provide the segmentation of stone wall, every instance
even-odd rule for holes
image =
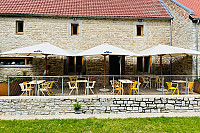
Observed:
[[[144,37],[136,37],[136,24],[140,24],[137,19],[103,19],[77,18],[77,21],[81,22],[81,33],[80,37],[69,37],[69,22],[73,21],[72,18],[48,17],[6,17],[0,16],[0,29],[1,27],[0,36],[0,48],[2,52],[12,50],[17,48],[24,47],[45,42],[48,42],[63,49],[70,50],[85,50],[101,44],[106,43],[122,48],[132,51],[138,52],[145,49],[155,45],[162,44],[170,45],[170,20],[149,19],[145,19],[140,23],[145,25]],[[87,70],[87,74],[102,74],[103,72],[102,65],[103,67],[103,57],[87,57],[86,60]],[[136,74],[136,68],[131,68],[136,66],[137,61],[131,57],[126,57],[126,74]],[[16,20],[24,20],[24,33],[19,35],[15,31]],[[64,68],[58,68],[56,73],[60,73]],[[107,69],[106,74],[109,74],[109,65],[107,62]],[[41,68],[37,67],[32,67],[38,69],[41,74]],[[1,69],[0,72],[5,70]]]
[[[194,95],[190,96],[186,95],[177,96],[179,95],[169,96],[155,96],[151,95],[147,96],[115,96],[117,95],[111,96],[93,96],[78,96],[74,97],[70,96],[66,96],[62,97],[63,96],[55,97],[56,96],[48,97],[0,97],[0,115],[61,115],[73,113],[92,114],[99,114],[106,113],[110,114],[115,113],[159,113],[180,112],[200,112],[200,95]],[[77,111],[74,110],[74,104],[81,104],[81,108]]]
[[[195,23],[192,22],[189,18],[190,13],[183,8],[176,4],[170,0],[163,0],[165,4],[174,18],[173,21],[172,41],[172,45],[175,46],[176,46],[189,49],[196,50],[196,28]],[[183,71],[187,71],[187,68],[186,70],[182,70],[182,67],[176,67],[176,69],[173,69],[173,73],[176,74],[196,74],[195,72],[196,66],[195,67],[196,62],[194,57],[193,60],[190,60],[191,62],[186,61],[188,62],[187,66],[191,65],[191,67],[190,71],[182,73],[179,72]],[[174,62],[176,62],[181,58],[177,58],[179,59],[175,59]],[[178,61],[178,62],[182,62],[180,61]],[[177,65],[179,64],[174,64]],[[193,67],[192,65],[193,63]],[[191,70],[192,68],[193,70]]]

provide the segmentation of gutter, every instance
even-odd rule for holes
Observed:
[[[198,30],[198,26],[200,22],[200,20],[198,20],[196,24],[196,51],[198,51],[198,33],[199,35]],[[198,70],[199,67],[198,66],[199,62],[198,64],[199,59],[198,61],[198,55],[196,55],[196,73],[199,78],[199,68]]]
[[[0,16],[16,16],[21,17],[19,16],[23,17],[27,16],[28,17],[59,17],[63,18],[61,17],[76,18],[103,18],[101,19],[106,18],[114,18],[112,19],[116,18],[131,19],[161,19],[168,20],[172,18],[168,18],[154,17],[130,17],[114,16],[89,16],[73,15],[62,15],[46,14],[26,14],[10,13],[0,13]]]

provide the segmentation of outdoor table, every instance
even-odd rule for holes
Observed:
[[[134,83],[134,82],[128,79],[120,79],[117,81],[120,81],[122,86],[121,86],[124,90],[123,85],[124,84],[129,84]],[[123,93],[122,94],[123,96]]]
[[[44,80],[36,80],[38,81],[34,80],[29,82],[26,84],[35,85],[36,86],[37,84],[37,89],[40,89],[40,85],[46,81]]]
[[[179,88],[177,89],[182,88],[182,84],[187,82],[183,80],[173,80],[171,81],[176,83],[181,84],[181,87],[177,87]]]
[[[87,80],[76,80],[76,83],[81,84],[79,83],[84,83],[85,87],[87,85],[85,84],[89,81]],[[78,87],[79,89],[79,86]],[[86,90],[86,87],[85,88]]]

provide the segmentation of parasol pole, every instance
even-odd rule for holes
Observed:
[[[102,55],[104,56],[104,90],[105,88],[105,80],[106,68],[106,55]]]
[[[47,62],[47,56],[49,55],[45,55],[45,59],[46,69],[46,76],[47,74],[47,68],[48,70],[47,65],[48,67]]]
[[[162,61],[162,56],[164,55],[160,55],[160,63],[161,75],[161,85],[162,83],[162,66],[163,68]]]
[[[47,56],[49,55],[45,54],[45,58],[46,70],[46,75],[44,76],[47,76],[47,72],[48,66],[47,68],[48,64],[47,66],[48,61],[47,63]],[[45,78],[46,80],[47,82],[47,78]]]

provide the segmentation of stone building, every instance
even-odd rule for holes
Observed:
[[[200,33],[199,35],[200,29],[199,23],[200,17],[200,1],[198,0],[163,0],[163,1],[169,10],[173,17],[172,26],[173,24],[172,33],[172,44],[173,46],[177,46],[189,49],[197,50],[198,51],[199,44],[198,40],[200,39]],[[191,73],[191,72],[187,70],[193,70],[192,74],[197,75],[198,75],[199,71],[197,66],[199,61],[196,61],[196,56],[190,57],[191,56],[185,57],[184,56],[184,60],[186,60],[184,64],[180,63],[181,60],[177,61],[175,58],[173,61],[173,68],[171,69],[175,70],[177,75],[178,74],[191,74]],[[177,70],[183,70],[181,71],[176,71]],[[187,68],[189,69],[184,69]]]
[[[21,0],[16,1],[10,0],[2,0],[0,8],[0,48],[1,52],[7,51],[22,47],[48,42],[63,49],[76,53],[75,52],[88,49],[101,44],[105,43],[136,52],[138,52],[147,48],[160,44],[171,45],[172,43],[182,47],[190,48],[185,45],[188,40],[194,37],[195,27],[186,29],[189,31],[181,33],[174,31],[171,39],[171,22],[173,17],[168,10],[169,7],[173,15],[178,14],[172,8],[172,2],[165,0],[165,4],[160,0],[144,0],[146,1],[136,0],[132,1],[126,0],[106,0],[102,2],[101,1],[81,0],[80,1],[66,0],[60,1],[56,0],[52,1],[46,0],[31,1]],[[86,74],[103,74],[103,56],[87,57],[69,57],[49,56],[49,62],[55,75]],[[18,55],[1,55],[0,60],[0,67],[1,79],[6,77],[8,75],[22,75],[22,73],[27,73],[27,75],[42,75],[44,70],[44,57],[22,57]],[[126,57],[122,57],[122,70],[123,74],[136,74],[141,71],[142,62],[140,58]],[[106,74],[119,74],[118,65],[119,67],[119,56],[107,56],[107,68]],[[159,60],[153,56],[150,63],[150,57],[146,57],[145,72],[159,74]],[[187,17],[181,18],[185,20],[180,22],[184,25],[185,21],[192,26],[196,26],[188,17],[187,14],[183,13]],[[169,74],[169,63],[166,59],[166,65],[163,74]],[[189,34],[190,38],[182,39],[177,39],[184,34]],[[174,26],[173,30],[177,30],[174,28],[180,24],[174,21],[178,18],[175,17],[173,22]],[[195,40],[192,40],[191,45],[195,49]],[[111,69],[115,69],[115,71],[110,71]],[[177,9],[182,7],[176,6]],[[187,10],[183,9],[188,14]],[[111,66],[116,66],[112,68]]]

